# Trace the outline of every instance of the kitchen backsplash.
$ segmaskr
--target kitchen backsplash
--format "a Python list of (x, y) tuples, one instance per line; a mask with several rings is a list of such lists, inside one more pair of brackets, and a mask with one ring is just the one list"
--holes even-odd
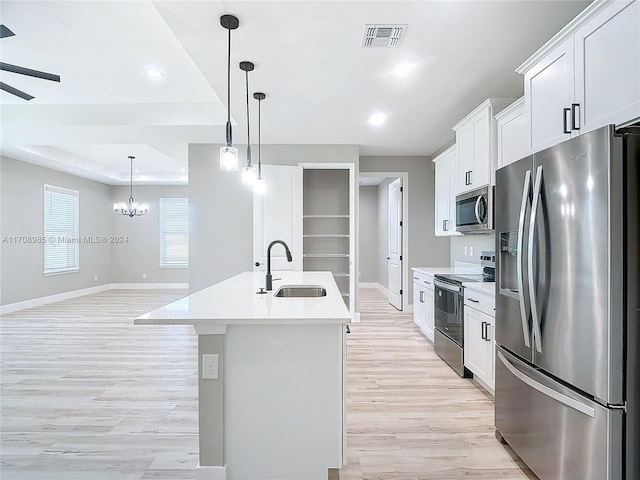
[(451, 258), (450, 264), (453, 265), (457, 262), (465, 262), (469, 263), (480, 264), (480, 255), (483, 250), (495, 250), (495, 234), (477, 234), (475, 235), (466, 235), (451, 238), (451, 246), (450, 250)]

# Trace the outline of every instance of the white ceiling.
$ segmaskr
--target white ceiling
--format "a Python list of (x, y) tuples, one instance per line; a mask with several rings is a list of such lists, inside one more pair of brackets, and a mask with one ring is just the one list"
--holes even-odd
[[(227, 32), (219, 24), (219, 16), (226, 13), (237, 15), (241, 26), (232, 33), (231, 114), (240, 125), (234, 126), (234, 144), (246, 143), (244, 72), (238, 69), (239, 60), (254, 61), (256, 68), (250, 75), (250, 90), (268, 93), (263, 105), (262, 139), (265, 144), (358, 144), (362, 155), (430, 155), (455, 137), (451, 127), (488, 97), (517, 97), (522, 95), (522, 79), (513, 70), (582, 10), (589, 1), (316, 1), (55, 1), (1, 1), (2, 22), (17, 35), (0, 40), (2, 61), (62, 75), (61, 84), (3, 72), (1, 80), (36, 97), (30, 103), (0, 91), (2, 154), (113, 184), (126, 183), (129, 177), (129, 155), (136, 155), (134, 179), (141, 182), (178, 183), (186, 181), (188, 143), (224, 143), (226, 114), (226, 66)], [(362, 49), (360, 44), (365, 23), (409, 24), (402, 46), (396, 49)], [(375, 128), (366, 122), (375, 111), (388, 115), (384, 124)], [(144, 72), (150, 65), (166, 72), (162, 79), (149, 79)], [(252, 141), (256, 139), (256, 101), (251, 99)], [(392, 73), (401, 62), (414, 68), (402, 78)]]

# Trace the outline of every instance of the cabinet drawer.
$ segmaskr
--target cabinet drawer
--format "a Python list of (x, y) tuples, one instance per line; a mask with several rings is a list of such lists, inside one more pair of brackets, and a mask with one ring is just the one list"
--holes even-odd
[(464, 302), (465, 306), (468, 306), (493, 317), (495, 317), (495, 300), (494, 296), (482, 293), (465, 288), (464, 295)]
[(413, 271), (413, 282), (425, 287), (429, 289), (434, 289), (433, 282), (433, 275), (429, 275), (421, 272)]

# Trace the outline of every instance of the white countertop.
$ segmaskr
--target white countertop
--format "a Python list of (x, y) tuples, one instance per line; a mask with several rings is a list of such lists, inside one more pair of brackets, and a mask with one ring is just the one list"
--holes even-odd
[[(351, 317), (331, 272), (278, 272), (274, 273), (273, 291), (266, 294), (256, 294), (260, 287), (265, 287), (265, 272), (245, 272), (174, 302), (140, 316), (133, 321), (137, 325), (189, 325), (200, 326), (241, 324), (349, 324)], [(273, 295), (280, 287), (286, 285), (318, 285), (327, 289), (327, 296), (315, 298), (278, 298)]]
[(467, 289), (490, 295), (495, 296), (495, 282), (463, 282), (463, 286)]

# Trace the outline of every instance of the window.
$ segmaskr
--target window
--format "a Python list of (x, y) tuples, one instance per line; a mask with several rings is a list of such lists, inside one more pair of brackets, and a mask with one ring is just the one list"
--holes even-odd
[(189, 254), (188, 250), (189, 238), (189, 225), (188, 202), (188, 198), (160, 198), (160, 267), (188, 267), (189, 263)]
[(44, 273), (49, 274), (75, 271), (79, 270), (79, 195), (77, 191), (44, 184)]

